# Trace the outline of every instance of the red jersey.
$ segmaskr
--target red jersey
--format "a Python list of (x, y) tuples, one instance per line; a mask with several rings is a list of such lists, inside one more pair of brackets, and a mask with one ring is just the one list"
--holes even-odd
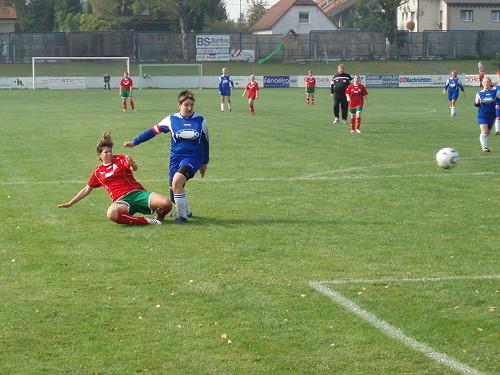
[(368, 95), (367, 91), (364, 85), (362, 84), (357, 85), (351, 84), (346, 88), (345, 94), (350, 96), (349, 107), (349, 108), (353, 108), (362, 107), (364, 102), (364, 101), (363, 97)]
[(246, 89), (247, 93), (249, 99), (255, 99), (258, 91), (259, 91), (259, 86), (257, 82), (255, 81), (251, 81), (246, 85)]
[(103, 186), (111, 197), (113, 202), (124, 195), (134, 190), (145, 190), (141, 184), (135, 180), (129, 165), (126, 159), (125, 155), (114, 155), (112, 163), (106, 164), (102, 164), (96, 167), (96, 168), (88, 180), (87, 184), (92, 188), (96, 188)]
[(316, 85), (316, 79), (313, 77), (306, 76), (304, 80), (306, 84), (306, 88), (314, 88)]
[(122, 78), (119, 84), (120, 84), (121, 89), (125, 90), (129, 90), (129, 92), (132, 86), (133, 88), (133, 82), (131, 78), (129, 77), (127, 78)]

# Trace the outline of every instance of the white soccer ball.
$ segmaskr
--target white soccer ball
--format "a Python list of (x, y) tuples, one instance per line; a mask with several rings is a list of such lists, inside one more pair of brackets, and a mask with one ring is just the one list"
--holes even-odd
[(455, 167), (459, 160), (459, 154), (456, 149), (450, 148), (442, 148), (437, 152), (436, 157), (436, 161), (438, 166), (445, 169), (449, 169)]

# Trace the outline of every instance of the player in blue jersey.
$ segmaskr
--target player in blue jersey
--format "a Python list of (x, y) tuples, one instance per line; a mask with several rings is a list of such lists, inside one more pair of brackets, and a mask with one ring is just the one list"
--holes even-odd
[(456, 113), (456, 103), (458, 99), (460, 90), (466, 97), (464, 87), (461, 81), (457, 76), (457, 71), (451, 71), (450, 76), (446, 82), (443, 90), (443, 94), (448, 93), (448, 97), (450, 108), (450, 115), (455, 117)]
[(490, 77), (485, 77), (482, 81), (482, 85), (483, 89), (476, 94), (475, 101), (475, 106), (478, 107), (477, 122), (480, 129), (480, 141), (483, 152), (490, 152), (488, 145), (488, 136), (496, 118), (496, 112), (497, 90), (492, 87), (492, 82)]
[(185, 190), (185, 185), (188, 180), (193, 178), (198, 169), (202, 178), (205, 174), (209, 160), (209, 152), (208, 131), (206, 121), (201, 114), (194, 112), (195, 97), (188, 89), (180, 92), (178, 99), (179, 112), (171, 114), (163, 119), (156, 125), (140, 134), (132, 141), (124, 142), (124, 147), (133, 147), (151, 139), (161, 133), (170, 133), (171, 141), (169, 176), (169, 184), (177, 212), (175, 223), (182, 224), (187, 222), (187, 217), (191, 216), (187, 201)]
[(231, 112), (231, 88), (234, 88), (234, 84), (233, 80), (229, 76), (227, 68), (223, 68), (221, 76), (219, 78), (219, 90), (221, 102), (220, 107), (222, 112), (224, 112), (225, 102), (225, 98), (227, 98), (227, 106), (229, 111)]
[(496, 135), (500, 135), (500, 73), (497, 73), (496, 92), (497, 90), (496, 101), (496, 118), (495, 125)]

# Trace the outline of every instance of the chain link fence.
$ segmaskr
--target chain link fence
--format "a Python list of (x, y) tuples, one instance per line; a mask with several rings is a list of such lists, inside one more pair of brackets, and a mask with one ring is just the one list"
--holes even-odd
[[(232, 49), (255, 50), (256, 59), (267, 56), (283, 42), (283, 48), (272, 56), (274, 61), (367, 60), (387, 59), (388, 58), (405, 60), (418, 59), (456, 59), (475, 58), (480, 59), (493, 57), (500, 49), (500, 30), (486, 31), (427, 31), (420, 33), (399, 32), (394, 43), (389, 45), (382, 33), (346, 30), (328, 32), (318, 31), (286, 38), (280, 35), (256, 35), (229, 32)], [(34, 56), (42, 57), (49, 56), (63, 57), (67, 56), (96, 57), (129, 56), (132, 61), (143, 62), (195, 61), (196, 55), (195, 36), (202, 33), (191, 33), (186, 36), (184, 43), (180, 34), (174, 33), (144, 32), (125, 32), (79, 32), (57, 33), (16, 33), (0, 34), (0, 63), (29, 63)]]

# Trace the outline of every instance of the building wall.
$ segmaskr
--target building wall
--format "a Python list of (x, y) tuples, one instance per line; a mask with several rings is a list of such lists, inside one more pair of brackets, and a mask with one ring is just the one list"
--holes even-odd
[[(500, 30), (500, 23), (491, 21), (491, 10), (500, 10), (500, 4), (496, 6), (473, 6), (469, 5), (453, 6), (448, 6), (448, 22), (449, 30)], [(473, 22), (466, 22), (460, 21), (460, 10), (473, 10)]]
[(14, 32), (15, 30), (15, 21), (7, 20), (0, 20), (0, 33), (5, 33)]
[[(335, 26), (328, 18), (318, 7), (308, 6), (293, 6), (274, 26), (272, 30), (272, 34), (284, 34), (292, 29), (299, 34), (307, 34), (313, 30), (337, 30)], [(299, 23), (299, 12), (309, 12), (309, 23)]]
[[(399, 30), (407, 30), (407, 22), (413, 20), (415, 24), (414, 32), (420, 32), (428, 30), (500, 30), (500, 22), (491, 22), (491, 10), (500, 10), (500, 4), (496, 6), (484, 6), (470, 5), (450, 6), (442, 0), (411, 0), (397, 8), (397, 24)], [(473, 10), (473, 22), (468, 22), (460, 21), (460, 10)], [(442, 24), (440, 28), (440, 11), (442, 11)]]

